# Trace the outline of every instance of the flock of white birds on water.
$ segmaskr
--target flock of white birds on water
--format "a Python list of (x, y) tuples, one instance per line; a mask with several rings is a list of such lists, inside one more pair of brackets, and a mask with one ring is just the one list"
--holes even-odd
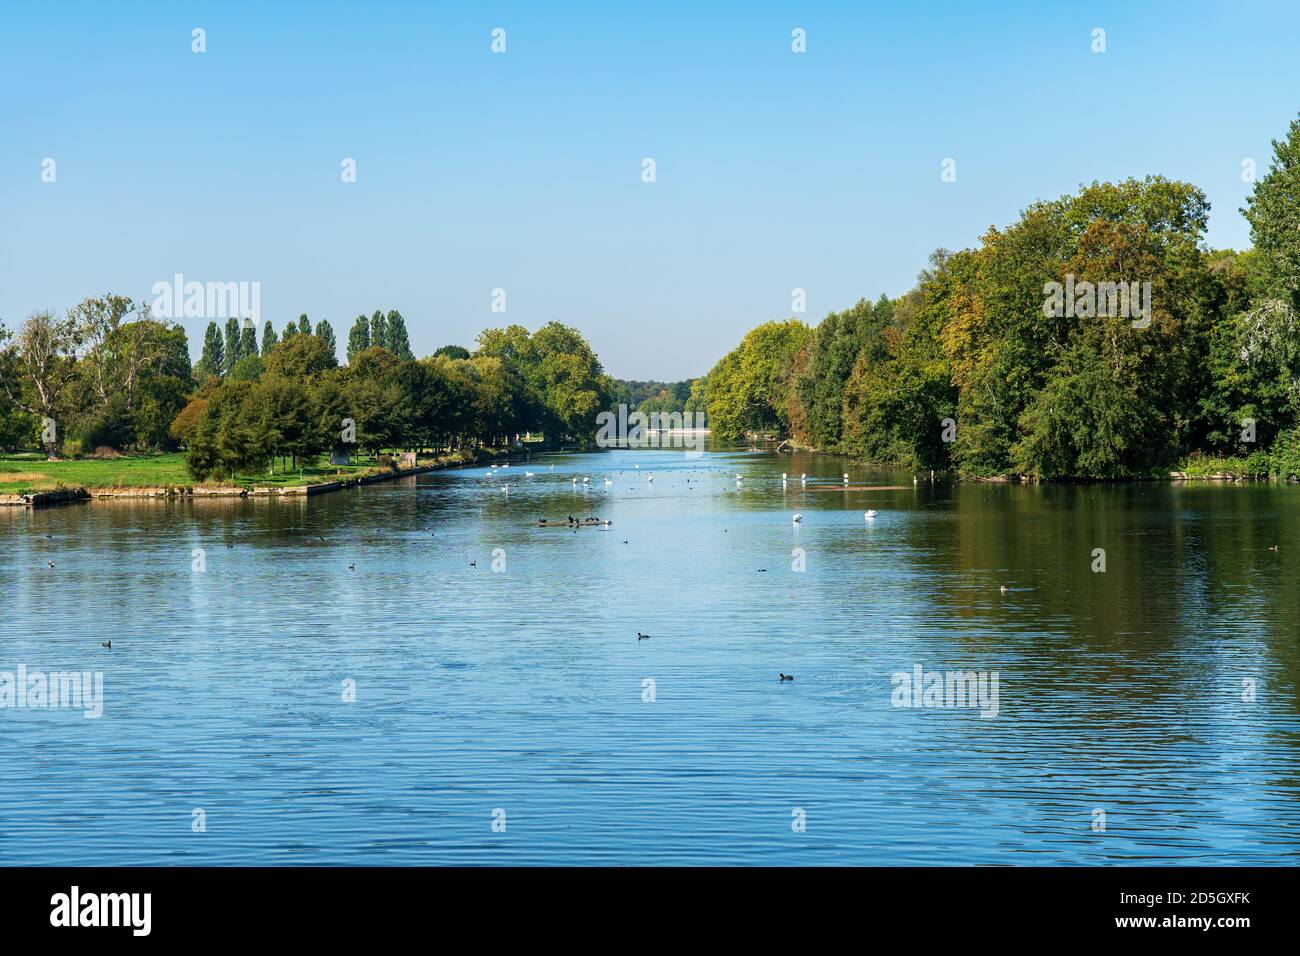
[[(509, 462), (490, 466), (489, 478), (497, 478), (498, 472), (510, 468)], [(590, 476), (573, 476), (570, 483), (576, 487), (579, 483), (585, 486), (590, 483)], [(864, 512), (864, 520), (870, 521), (878, 516), (879, 510), (869, 509)], [(789, 477), (787, 473), (782, 473), (780, 481), (784, 490), (788, 485)], [(795, 513), (792, 517), (792, 523), (797, 524), (802, 522), (804, 516), (800, 513)], [(745, 476), (738, 473), (734, 477), (738, 488), (745, 480)], [(807, 473), (801, 473), (799, 480), (802, 487), (807, 487)], [(842, 484), (847, 487), (850, 479), (849, 473), (842, 473)], [(655, 476), (651, 473), (646, 473), (645, 480), (652, 484)], [(602, 481), (607, 488), (613, 484), (612, 479), (605, 477)], [(533, 471), (524, 471), (524, 478), (537, 477)], [(510, 485), (501, 485), (501, 491), (508, 495), (510, 490)], [(637, 463), (633, 465), (635, 470), (640, 470), (641, 466)], [(913, 480), (915, 486), (918, 480), (914, 475)], [(555, 465), (550, 465), (550, 470), (554, 470)]]

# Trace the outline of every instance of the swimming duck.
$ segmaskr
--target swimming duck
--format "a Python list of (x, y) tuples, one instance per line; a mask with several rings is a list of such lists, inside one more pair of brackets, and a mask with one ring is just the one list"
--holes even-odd
[(111, 639), (110, 641), (101, 643), (101, 647), (111, 649)]
[(783, 673), (779, 673), (779, 677), (780, 681), (792, 681), (795, 679), (793, 675), (786, 675)]
[(864, 514), (864, 518), (869, 520), (877, 516), (878, 512), (875, 510), (867, 510)]
[(793, 523), (801, 523), (803, 515), (801, 513), (794, 514), (792, 519)]
[(637, 639), (639, 640), (650, 639), (650, 635), (643, 634), (638, 631), (637, 634)]

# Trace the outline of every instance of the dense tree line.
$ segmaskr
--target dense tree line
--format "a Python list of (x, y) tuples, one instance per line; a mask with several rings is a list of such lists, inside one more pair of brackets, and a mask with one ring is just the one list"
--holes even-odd
[(450, 345), (419, 361), (412, 355), (404, 318), (395, 310), (359, 318), (349, 333), (347, 366), (338, 365), (336, 337), (328, 321), (312, 325), (306, 314), (286, 324), (280, 334), (266, 321), (259, 344), (256, 327), (236, 319), (208, 323), (199, 360), (191, 367), (184, 329), (152, 320), (148, 308), (119, 295), (86, 299), (64, 316), (35, 313), (15, 331), (0, 329), (0, 445), (12, 448), (42, 444), (51, 456), (60, 456), (71, 439), (86, 453), (102, 446), (131, 452), (186, 448), (191, 472), (199, 479), (257, 474), (291, 467), (331, 451), (456, 448), (475, 445), (502, 446), (531, 431), (554, 444), (592, 439), (597, 412), (608, 406), (615, 387), (586, 341), (575, 330), (553, 322), (532, 333), (517, 325), (483, 332), (474, 351)]
[(377, 309), (369, 319), (364, 315), (359, 315), (349, 333), (347, 352), (348, 363), (352, 362), (355, 356), (371, 346), (382, 348), (404, 360), (412, 360), (414, 356), (410, 347), (404, 318), (395, 309), (385, 314)]
[[(173, 436), (187, 447), (189, 467), (196, 478), (216, 478), (288, 468), (328, 452), (453, 449), (480, 445), (501, 446), (529, 432), (543, 433), (550, 441), (589, 440), (596, 428), (595, 414), (608, 403), (611, 383), (590, 347), (575, 330), (553, 322), (532, 333), (518, 326), (483, 331), (475, 352), (452, 346), (420, 360), (412, 358), (400, 314), (376, 312), (372, 320), (358, 320), (349, 336), (349, 364), (339, 367), (329, 337), (297, 329), (272, 346), (254, 377), (238, 375), (239, 362), (223, 381), (211, 376), (173, 422)], [(376, 329), (389, 345), (403, 350), (406, 356), (373, 342)]]
[(696, 380), (686, 380), (675, 382), (624, 380), (614, 380), (611, 399), (614, 405), (622, 404), (633, 410), (648, 415), (652, 413), (681, 413), (688, 414), (704, 410), (701, 397), (697, 394), (693, 396), (692, 390)]
[[(806, 445), (878, 462), (928, 468), (953, 468), (978, 476), (1016, 474), (1047, 478), (1112, 478), (1155, 474), (1196, 456), (1235, 457), (1249, 473), (1295, 475), (1300, 461), (1300, 127), (1294, 121), (1244, 209), (1254, 245), (1250, 251), (1209, 250), (1203, 241), (1210, 206), (1199, 188), (1159, 177), (1088, 185), (1073, 196), (1033, 204), (1006, 229), (991, 228), (974, 249), (936, 252), (911, 292), (830, 315), (813, 330), (794, 320), (758, 326), (711, 370), (703, 385), (714, 434), (736, 438), (753, 432), (783, 433)], [(1114, 308), (1119, 283), (1134, 291), (1129, 311)], [(1078, 294), (1064, 309), (1059, 287)]]

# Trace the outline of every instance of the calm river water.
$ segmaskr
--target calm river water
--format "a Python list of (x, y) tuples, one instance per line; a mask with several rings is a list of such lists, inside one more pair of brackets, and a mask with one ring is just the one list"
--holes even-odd
[[(1300, 487), (1156, 483), (1076, 487), (957, 484), (857, 468), (833, 457), (623, 450), (437, 473), (301, 501), (100, 502), (42, 510), (0, 509), (0, 672), (102, 671), (103, 717), (87, 720), (78, 707), (0, 709), (0, 864), (1295, 864), (1300, 846)], [(941, 694), (899, 698), (916, 671), (971, 672), (984, 681), (982, 706)], [(612, 520), (611, 527), (540, 528), (536, 520), (571, 515)]]

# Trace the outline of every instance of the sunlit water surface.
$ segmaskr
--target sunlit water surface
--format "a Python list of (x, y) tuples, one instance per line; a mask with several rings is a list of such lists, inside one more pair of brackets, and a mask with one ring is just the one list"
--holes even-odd
[[(78, 709), (0, 709), (0, 864), (1294, 864), (1300, 845), (1300, 489), (1290, 486), (1149, 483), (1071, 488), (956, 484), (895, 472), (868, 472), (831, 457), (626, 450), (445, 472), (299, 501), (100, 502), (42, 510), (0, 509), (0, 670), (102, 670), (104, 716), (86, 720)], [(986, 719), (977, 708), (893, 707), (891, 675), (922, 668), (998, 673), (998, 715)], [(538, 517), (611, 519), (610, 528), (539, 528)]]

